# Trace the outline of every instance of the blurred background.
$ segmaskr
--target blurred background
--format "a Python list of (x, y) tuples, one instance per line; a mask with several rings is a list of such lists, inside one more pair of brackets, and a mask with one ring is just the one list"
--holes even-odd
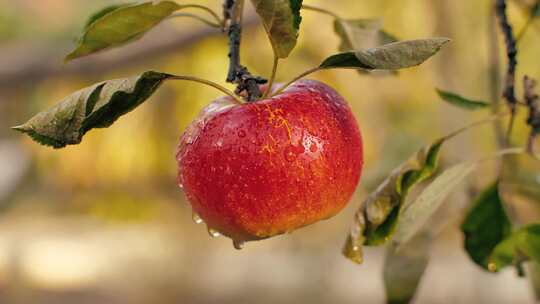
[[(220, 93), (195, 83), (169, 82), (149, 101), (108, 129), (91, 131), (80, 145), (57, 150), (44, 147), (9, 129), (57, 102), (70, 93), (100, 80), (123, 77), (150, 70), (203, 77), (223, 84), (228, 65), (225, 35), (189, 19), (177, 19), (162, 25), (134, 44), (66, 64), (62, 62), (90, 14), (101, 7), (122, 1), (104, 0), (0, 0), (0, 303), (109, 304), (144, 303), (385, 303), (382, 271), (384, 248), (367, 249), (365, 263), (359, 267), (339, 254), (355, 212), (365, 197), (392, 169), (425, 144), (450, 131), (487, 115), (462, 111), (441, 102), (435, 93), (435, 87), (457, 92), (472, 98), (490, 100), (505, 64), (501, 38), (495, 30), (491, 13), (492, 0), (465, 1), (431, 0), (343, 0), (325, 1), (305, 0), (306, 4), (329, 8), (345, 18), (383, 17), (386, 30), (402, 40), (446, 35), (454, 40), (439, 55), (420, 67), (402, 71), (396, 76), (365, 76), (352, 71), (326, 71), (310, 76), (332, 85), (348, 100), (361, 126), (366, 146), (365, 167), (360, 187), (348, 207), (336, 217), (286, 235), (248, 244), (241, 252), (234, 249), (229, 238), (210, 239), (204, 226), (192, 222), (191, 210), (176, 182), (175, 148), (181, 133), (202, 108)], [(494, 180), (497, 164), (488, 161), (449, 200), (432, 226), (439, 235), (431, 250), (431, 260), (417, 294), (416, 303), (534, 303), (534, 295), (528, 279), (519, 278), (511, 268), (495, 275), (486, 273), (470, 261), (463, 250), (459, 226), (464, 210), (477, 192)], [(277, 81), (287, 81), (336, 51), (339, 41), (334, 35), (331, 18), (304, 10), (300, 43), (289, 59), (281, 63)], [(519, 170), (512, 170), (505, 181), (504, 196), (512, 206), (514, 220), (523, 224), (539, 218), (538, 205), (540, 194), (540, 166), (526, 157), (511, 159)], [(492, 126), (484, 125), (450, 142), (442, 157), (445, 164), (484, 157), (497, 149)], [(271, 49), (264, 32), (249, 9), (242, 48), (243, 62), (256, 74), (269, 76), (272, 62)], [(540, 21), (533, 23), (520, 42), (518, 75), (526, 74), (539, 79)], [(510, 3), (510, 19), (518, 30), (527, 22), (526, 0)], [(526, 135), (522, 114), (518, 121), (515, 142), (522, 143)], [(220, 10), (221, 0), (193, 1)]]

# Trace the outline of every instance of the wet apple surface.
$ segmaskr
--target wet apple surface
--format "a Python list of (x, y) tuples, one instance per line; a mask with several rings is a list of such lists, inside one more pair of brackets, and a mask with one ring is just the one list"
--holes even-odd
[(323, 83), (311, 80), (300, 80), (276, 96), (251, 103), (237, 104), (229, 97), (222, 97), (205, 108), (197, 119), (187, 128), (180, 141), (177, 156), (179, 170), (178, 183), (183, 188), (194, 211), (206, 223), (213, 233), (218, 232), (232, 238), (238, 244), (245, 241), (261, 239), (288, 232), (333, 216), (346, 206), (359, 182), (363, 161), (362, 141), (358, 125), (348, 105), (338, 93)]

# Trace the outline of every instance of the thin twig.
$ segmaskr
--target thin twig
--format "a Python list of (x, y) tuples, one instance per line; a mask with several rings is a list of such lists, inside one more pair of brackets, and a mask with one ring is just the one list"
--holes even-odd
[(536, 139), (540, 133), (540, 110), (538, 102), (539, 96), (535, 93), (535, 89), (537, 82), (533, 79), (527, 76), (525, 76), (523, 81), (525, 101), (529, 109), (529, 113), (527, 123), (531, 128), (527, 144), (527, 150), (531, 155), (535, 155), (534, 147), (534, 143)]
[(203, 5), (191, 4), (187, 4), (189, 5), (183, 5), (180, 7), (185, 8), (195, 8), (203, 10), (209, 13), (221, 26), (222, 27), (224, 27), (224, 23), (225, 21), (221, 18), (220, 18), (218, 14), (211, 9)]
[[(500, 93), (501, 89), (500, 58), (500, 49), (498, 41), (497, 24), (497, 19), (494, 7), (490, 5), (489, 21), (488, 26), (488, 55), (487, 53), (489, 64), (489, 91), (491, 110), (492, 114), (500, 113), (501, 101), (501, 97)], [(504, 129), (501, 119), (494, 123), (494, 131), (498, 148), (503, 148), (506, 144)]]
[(229, 56), (230, 60), (229, 65), (229, 70), (227, 76), (227, 82), (233, 83), (237, 84), (236, 94), (240, 95), (245, 91), (247, 94), (247, 101), (254, 101), (259, 99), (262, 95), (259, 85), (268, 82), (264, 78), (252, 75), (248, 70), (248, 69), (240, 64), (240, 47), (242, 31), (242, 21), (244, 0), (225, 0), (224, 5), (224, 18), (227, 29), (229, 40)]
[(507, 141), (509, 141), (513, 126), (516, 112), (516, 105), (518, 102), (515, 93), (515, 84), (517, 61), (517, 50), (516, 41), (514, 36), (513, 29), (508, 20), (506, 0), (496, 0), (495, 5), (496, 12), (499, 19), (499, 24), (502, 32), (505, 38), (506, 47), (507, 53), (508, 65), (506, 74), (505, 85), (503, 92), (503, 96), (506, 100), (511, 112), (511, 116), (507, 134)]
[(215, 23), (197, 15), (192, 14), (188, 13), (177, 13), (168, 17), (167, 19), (169, 19), (181, 17), (186, 17), (195, 19), (200, 21), (212, 27), (217, 28), (222, 28), (222, 24)]
[(328, 10), (321, 8), (309, 5), (304, 5), (306, 4), (302, 5), (302, 9), (304, 9), (314, 11), (328, 15), (333, 17), (337, 19), (341, 19), (338, 15)]

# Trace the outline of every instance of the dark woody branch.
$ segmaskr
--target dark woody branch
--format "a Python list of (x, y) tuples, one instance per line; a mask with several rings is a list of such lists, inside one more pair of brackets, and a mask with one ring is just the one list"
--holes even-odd
[(240, 64), (240, 49), (242, 29), (243, 0), (225, 0), (223, 6), (224, 12), (224, 16), (226, 23), (229, 40), (229, 70), (227, 76), (227, 82), (238, 84), (235, 93), (246, 96), (247, 101), (254, 101), (258, 99), (262, 96), (259, 85), (267, 82), (267, 80), (261, 77), (253, 76), (248, 70), (248, 69)]
[(517, 52), (518, 52), (515, 38), (512, 27), (509, 22), (507, 14), (507, 5), (505, 0), (496, 0), (495, 8), (501, 30), (505, 38), (508, 63), (504, 87), (503, 95), (511, 111), (512, 116), (509, 128), (509, 133), (511, 130), (516, 112), (516, 108), (518, 101), (515, 94), (515, 84), (517, 61)]

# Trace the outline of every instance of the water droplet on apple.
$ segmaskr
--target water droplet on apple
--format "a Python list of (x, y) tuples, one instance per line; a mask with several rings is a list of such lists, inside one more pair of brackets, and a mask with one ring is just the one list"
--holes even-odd
[(318, 150), (316, 145), (315, 144), (311, 144), (310, 149), (309, 147), (310, 152), (314, 153), (318, 151), (316, 150)]
[(299, 155), (305, 152), (305, 147), (301, 145), (299, 146), (290, 146), (285, 149), (284, 152), (285, 159), (290, 162), (291, 162), (295, 161), (298, 156)]
[(193, 212), (192, 215), (192, 219), (195, 224), (200, 224), (204, 222), (202, 218), (195, 212)]
[(289, 149), (286, 149), (284, 153), (285, 153), (285, 159), (290, 162), (293, 162), (296, 158), (296, 154)]
[(221, 233), (218, 231), (209, 227), (208, 228), (208, 233), (212, 238), (216, 238), (221, 236)]
[(247, 154), (248, 150), (246, 147), (242, 146), (240, 148), (240, 152), (245, 154), (246, 152)]
[(244, 130), (240, 130), (238, 133), (238, 135), (241, 139), (242, 138), (246, 137), (246, 132)]
[(236, 250), (240, 250), (244, 248), (245, 242), (241, 241), (233, 240), (233, 245)]

